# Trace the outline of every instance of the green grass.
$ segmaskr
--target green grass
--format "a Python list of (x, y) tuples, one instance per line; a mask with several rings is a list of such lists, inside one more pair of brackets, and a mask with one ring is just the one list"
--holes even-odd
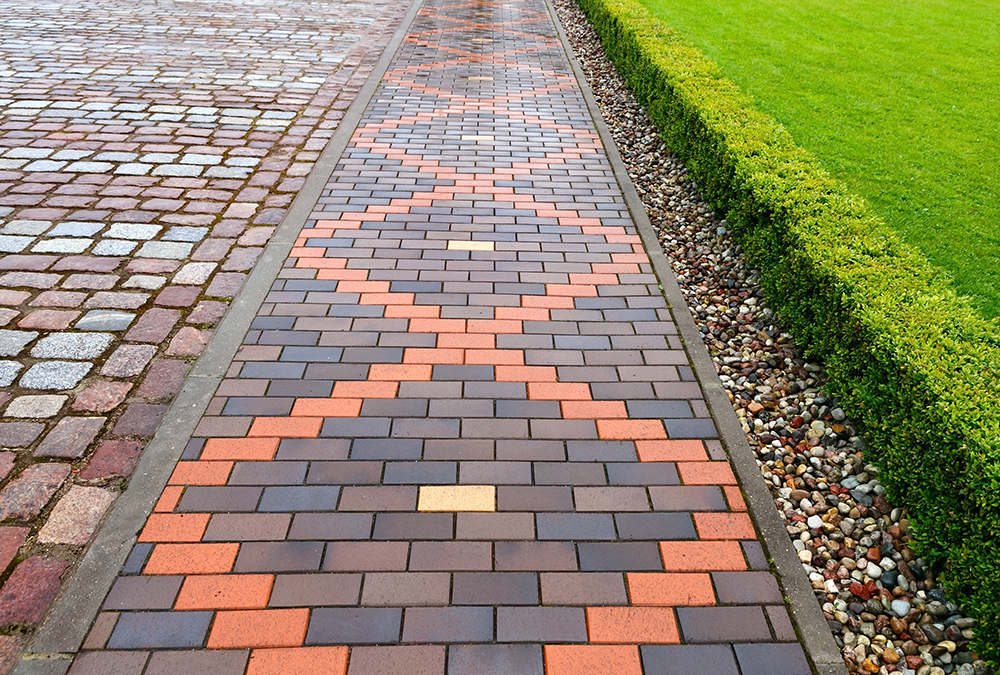
[(967, 3), (938, 0), (706, 0), (640, 0), (654, 15), (677, 29), (721, 66), (725, 73), (756, 99), (759, 108), (784, 124), (798, 144), (815, 154), (831, 173), (869, 201), (877, 213), (908, 241), (952, 276), (956, 291), (969, 295), (987, 318), (1000, 317), (1000, 21), (1000, 0), (971, 0)]

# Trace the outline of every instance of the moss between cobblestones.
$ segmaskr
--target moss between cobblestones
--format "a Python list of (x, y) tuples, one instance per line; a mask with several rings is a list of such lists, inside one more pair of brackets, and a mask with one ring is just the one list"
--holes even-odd
[(826, 364), (832, 390), (849, 414), (863, 425), (869, 452), (894, 502), (909, 507), (920, 553), (943, 566), (946, 589), (979, 621), (977, 646), (984, 658), (1000, 662), (1000, 351), (1000, 331), (974, 313), (968, 300), (955, 294), (942, 274), (884, 224), (865, 203), (828, 175), (774, 119), (756, 110), (754, 101), (723, 75), (718, 66), (633, 0), (577, 0), (601, 37), (605, 49), (649, 112), (670, 147), (684, 160), (713, 208), (724, 214), (749, 263), (760, 270), (767, 297), (788, 330)]

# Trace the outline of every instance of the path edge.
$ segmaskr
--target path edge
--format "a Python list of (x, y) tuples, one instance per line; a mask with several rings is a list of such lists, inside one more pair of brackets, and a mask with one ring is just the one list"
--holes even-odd
[(365, 82), (339, 124), (241, 290), (236, 297), (205, 352), (196, 363), (149, 444), (145, 449), (127, 488), (118, 499), (37, 632), (23, 652), (11, 675), (62, 675), (70, 667), (119, 572), (185, 448), (292, 249), (294, 243), (318, 201), (419, 10), (424, 0), (413, 1)]
[(736, 474), (769, 560), (775, 570), (802, 645), (817, 675), (849, 675), (840, 650), (836, 644), (774, 504), (769, 490), (763, 483), (756, 460), (734, 411), (671, 268), (614, 140), (551, 0), (544, 0), (605, 150), (616, 179), (661, 287), (720, 436)]

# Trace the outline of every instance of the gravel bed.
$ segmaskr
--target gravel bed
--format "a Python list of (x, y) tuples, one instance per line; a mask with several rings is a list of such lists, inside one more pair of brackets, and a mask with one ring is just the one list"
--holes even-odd
[(864, 444), (851, 420), (824, 389), (826, 379), (822, 364), (805, 358), (790, 335), (783, 332), (762, 293), (757, 272), (747, 266), (721, 218), (704, 202), (696, 184), (680, 161), (666, 149), (648, 116), (602, 51), (600, 41), (573, 0), (554, 0), (554, 4), (681, 287), (759, 465), (849, 670), (858, 673), (902, 673), (906, 675), (991, 675), (995, 672), (968, 649), (976, 622), (948, 600), (935, 581), (935, 571), (907, 547), (911, 537), (906, 511), (887, 502), (876, 468), (864, 462)]

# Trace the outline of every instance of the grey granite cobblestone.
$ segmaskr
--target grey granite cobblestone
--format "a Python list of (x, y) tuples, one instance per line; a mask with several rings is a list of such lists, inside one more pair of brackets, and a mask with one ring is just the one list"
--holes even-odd
[(26, 345), (39, 336), (39, 333), (31, 331), (22, 331), (0, 330), (0, 356), (10, 357), (19, 355)]
[(20, 380), (20, 386), (27, 389), (50, 390), (69, 390), (76, 386), (92, 369), (93, 364), (88, 362), (44, 361), (30, 367)]
[(18, 362), (10, 361), (0, 361), (0, 387), (7, 387), (12, 383), (24, 366)]

